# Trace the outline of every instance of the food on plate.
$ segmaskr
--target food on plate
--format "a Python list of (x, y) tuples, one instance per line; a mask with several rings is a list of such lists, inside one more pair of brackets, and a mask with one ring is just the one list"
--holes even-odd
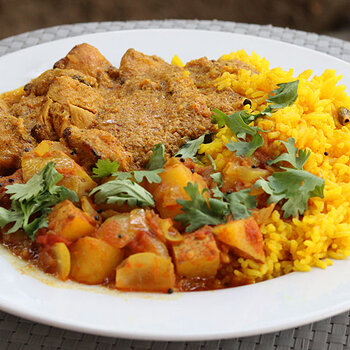
[(335, 259), (343, 259), (350, 255), (350, 208), (349, 204), (350, 156), (350, 100), (334, 71), (326, 70), (321, 76), (313, 76), (310, 69), (294, 77), (292, 70), (271, 69), (268, 62), (254, 53), (250, 56), (241, 50), (212, 61), (204, 57), (184, 64), (176, 54), (170, 64), (160, 58), (129, 49), (122, 57), (119, 68), (114, 67), (97, 49), (87, 44), (76, 46), (50, 69), (21, 88), (0, 95), (0, 223), (2, 244), (21, 258), (64, 281), (69, 279), (83, 284), (100, 284), (125, 291), (163, 292), (211, 290), (238, 286), (266, 280), (295, 271), (308, 271), (313, 267), (326, 268)]

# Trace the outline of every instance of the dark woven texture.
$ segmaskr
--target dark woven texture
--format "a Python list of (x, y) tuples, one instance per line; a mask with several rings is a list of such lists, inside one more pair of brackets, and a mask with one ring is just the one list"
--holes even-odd
[[(273, 349), (278, 350), (350, 350), (350, 316), (348, 312), (311, 324), (302, 327), (274, 333), (243, 338), (202, 342), (158, 342), (120, 339), (97, 336), (63, 330), (31, 322), (5, 313), (0, 311), (0, 349), (17, 350), (27, 349), (34, 350), (44, 349), (49, 350), (73, 350), (77, 349), (90, 350), (108, 350), (112, 349), (125, 350), (267, 350)], [(35, 31), (8, 38), (0, 41), (0, 56), (23, 48), (50, 41), (83, 34), (119, 30), (154, 28), (176, 28), (201, 29), (223, 31), (247, 34), (274, 39), (295, 44), (324, 52), (350, 62), (350, 43), (342, 40), (316, 34), (276, 27), (217, 21), (200, 21), (169, 20), (165, 21), (109, 22), (59, 26)]]

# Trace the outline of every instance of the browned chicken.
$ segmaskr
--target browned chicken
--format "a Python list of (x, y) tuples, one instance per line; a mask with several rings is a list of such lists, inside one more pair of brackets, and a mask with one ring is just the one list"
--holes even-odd
[[(229, 89), (217, 91), (214, 81), (225, 71), (235, 73), (241, 68), (250, 68), (237, 61), (210, 61), (204, 58), (188, 63), (185, 68), (170, 65), (157, 56), (148, 56), (129, 48), (121, 60), (120, 69), (116, 68), (95, 48), (87, 44), (82, 44), (75, 47), (50, 70), (45, 72), (25, 86), (23, 90), (16, 93), (16, 98), (0, 98), (0, 117), (1, 130), (0, 170), (18, 167), (21, 154), (25, 148), (31, 148), (38, 142), (47, 139), (56, 141), (60, 140), (76, 152), (81, 164), (89, 171), (99, 158), (107, 158), (120, 161), (122, 169), (140, 168), (145, 165), (155, 144), (163, 142), (168, 156), (173, 155), (187, 140), (196, 138), (207, 132), (212, 131), (214, 127), (211, 121), (211, 109), (216, 107), (230, 113), (242, 108), (242, 97)], [(190, 76), (185, 72), (190, 70)]]
[(215, 80), (225, 72), (236, 73), (241, 69), (253, 70), (248, 65), (238, 61), (221, 61), (209, 60), (205, 57), (191, 61), (186, 64), (185, 69), (189, 71), (190, 75), (199, 91), (208, 98), (208, 106), (210, 109), (217, 108), (226, 113), (230, 114), (238, 110), (242, 109), (242, 97), (229, 88), (219, 91), (215, 85)]
[(33, 148), (36, 144), (35, 142), (26, 131), (23, 124), (23, 119), (10, 116), (2, 116), (0, 120), (0, 170), (1, 174), (9, 173), (14, 170), (19, 168), (21, 164), (20, 162), (21, 156), (24, 152), (28, 151)]
[(91, 166), (95, 165), (98, 159), (104, 159), (117, 160), (120, 165), (120, 169), (127, 171), (132, 167), (133, 161), (132, 155), (126, 151), (116, 137), (109, 133), (98, 129), (87, 129), (89, 130), (80, 129), (74, 126), (70, 126), (65, 129), (63, 133), (63, 139), (66, 143), (68, 147), (76, 152), (79, 159), (79, 163), (87, 169), (91, 169)]

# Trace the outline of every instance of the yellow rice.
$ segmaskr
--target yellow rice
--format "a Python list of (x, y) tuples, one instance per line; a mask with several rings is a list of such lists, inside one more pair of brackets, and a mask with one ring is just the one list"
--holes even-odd
[[(271, 118), (262, 118), (257, 121), (259, 128), (270, 130), (265, 139), (269, 144), (269, 152), (272, 158), (286, 150), (278, 140), (287, 141), (289, 137), (294, 137), (298, 148), (311, 150), (311, 155), (305, 166), (305, 170), (325, 179), (325, 199), (316, 197), (309, 200), (309, 208), (302, 217), (289, 220), (282, 219), (280, 213), (275, 210), (269, 219), (261, 228), (264, 238), (264, 247), (266, 255), (266, 263), (259, 263), (250, 259), (239, 258), (235, 268), (231, 267), (231, 271), (238, 279), (248, 277), (254, 282), (272, 278), (294, 271), (308, 271), (313, 267), (325, 268), (333, 263), (331, 259), (345, 259), (350, 253), (350, 128), (338, 124), (336, 111), (339, 106), (350, 107), (350, 98), (345, 92), (345, 87), (337, 84), (341, 77), (333, 70), (327, 70), (320, 76), (312, 76), (312, 71), (308, 70), (297, 76), (293, 76), (293, 70), (285, 71), (280, 68), (269, 69), (269, 62), (254, 53), (250, 56), (242, 50), (222, 57), (222, 59), (237, 59), (253, 66), (260, 74), (255, 74), (243, 69), (237, 75), (226, 72), (216, 80), (218, 90), (230, 87), (252, 101), (252, 111), (262, 111), (266, 106), (265, 101), (269, 93), (276, 88), (276, 84), (299, 79), (298, 99), (294, 105), (283, 109), (273, 114)], [(222, 170), (226, 163), (230, 161), (230, 153), (224, 145), (234, 135), (225, 127), (216, 136), (214, 142), (201, 146), (201, 153), (210, 154), (216, 162), (218, 170)], [(328, 151), (328, 156), (323, 154)]]

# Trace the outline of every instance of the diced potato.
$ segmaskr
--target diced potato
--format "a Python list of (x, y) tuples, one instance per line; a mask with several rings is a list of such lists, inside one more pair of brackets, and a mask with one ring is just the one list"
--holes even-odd
[(160, 174), (159, 174), (162, 180), (160, 184), (152, 184), (149, 189), (153, 196), (156, 204), (156, 208), (162, 218), (173, 218), (181, 212), (181, 206), (175, 202), (179, 199), (184, 199), (188, 200), (190, 199), (184, 189), (190, 181), (192, 183), (197, 182), (200, 192), (207, 186), (205, 179), (201, 176), (195, 173), (192, 173), (189, 168), (188, 168), (177, 160), (173, 158), (165, 167), (165, 170)]
[(169, 258), (168, 250), (163, 242), (161, 242), (153, 232), (146, 218), (145, 210), (141, 209), (135, 209), (128, 213), (120, 213), (109, 218), (103, 223), (95, 233), (95, 237), (100, 238), (117, 248), (122, 248), (127, 246), (128, 254), (133, 254), (141, 252), (151, 252)]
[(223, 171), (223, 190), (229, 189), (231, 188), (235, 188), (237, 181), (245, 185), (250, 185), (254, 183), (258, 179), (261, 177), (267, 177), (270, 173), (267, 169), (253, 168), (250, 166), (244, 166), (238, 165), (232, 162), (229, 162)]
[(219, 267), (220, 261), (220, 253), (213, 235), (209, 227), (204, 227), (193, 233), (188, 233), (183, 235), (183, 240), (178, 244), (173, 244), (173, 253), (177, 274), (187, 277), (206, 277), (215, 276)]
[(55, 232), (56, 234), (66, 238), (73, 241), (81, 237), (93, 234), (96, 229), (96, 224), (95, 220), (78, 208), (69, 200), (66, 200), (56, 205), (51, 212), (48, 217), (49, 223), (49, 229)]
[(165, 292), (170, 288), (174, 288), (175, 280), (174, 268), (171, 260), (149, 252), (145, 252), (132, 255), (126, 259), (117, 267), (116, 274), (116, 287), (123, 290), (134, 291)]
[(83, 169), (72, 159), (62, 151), (49, 150), (48, 152), (43, 153), (48, 145), (41, 146), (41, 143), (39, 146), (39, 154), (43, 154), (40, 157), (35, 151), (26, 153), (22, 157), (22, 162), (23, 178), (26, 183), (34, 174), (39, 173), (45, 166), (48, 162), (55, 162), (57, 171), (64, 176), (62, 180), (58, 182), (58, 184), (66, 187), (76, 192), (79, 198), (87, 194), (97, 185)]
[(98, 213), (95, 208), (93, 204), (91, 199), (89, 197), (85, 196), (82, 196), (80, 200), (82, 209), (85, 213), (92, 217), (94, 217), (98, 215)]
[(139, 232), (136, 238), (130, 243), (128, 247), (129, 251), (133, 254), (143, 252), (151, 252), (158, 255), (162, 256), (166, 258), (170, 258), (169, 255), (168, 250), (165, 244), (158, 239), (149, 232)]
[(163, 234), (166, 241), (174, 243), (175, 242), (179, 242), (183, 240), (183, 237), (179, 232), (173, 225), (174, 225), (173, 221), (169, 218), (167, 219), (163, 219), (159, 218), (158, 223), (159, 221), (159, 226)]
[(272, 203), (267, 207), (259, 209), (255, 209), (252, 211), (252, 215), (258, 225), (262, 225), (262, 224), (267, 222), (267, 221), (270, 217), (275, 207), (275, 203)]
[(225, 224), (219, 225), (213, 228), (213, 232), (217, 235), (217, 239), (232, 247), (236, 254), (245, 258), (250, 258), (261, 262), (265, 262), (265, 256), (263, 246), (263, 238), (260, 230), (258, 225), (253, 217), (248, 218), (243, 220), (232, 221)]
[(115, 268), (123, 260), (123, 254), (122, 250), (111, 246), (103, 240), (91, 237), (85, 237), (81, 238), (70, 246), (71, 260), (71, 268), (70, 277), (78, 282), (88, 284), (95, 284), (102, 283), (107, 277), (111, 276)]
[(102, 239), (107, 242), (111, 245), (117, 248), (123, 248), (128, 244), (134, 239), (136, 235), (136, 231), (131, 229), (129, 226), (130, 214), (126, 213), (120, 213), (109, 218), (103, 223), (95, 233), (95, 237)]
[(61, 280), (65, 281), (68, 277), (70, 272), (71, 266), (70, 252), (65, 243), (61, 242), (57, 242), (50, 248), (50, 252), (53, 257), (56, 261), (56, 271), (57, 275)]

